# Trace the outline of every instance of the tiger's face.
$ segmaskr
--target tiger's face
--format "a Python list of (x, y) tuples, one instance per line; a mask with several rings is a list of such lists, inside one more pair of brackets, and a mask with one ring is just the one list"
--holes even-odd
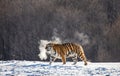
[(48, 43), (45, 48), (47, 51), (46, 53), (48, 54), (52, 54), (51, 53), (53, 50), (54, 43)]

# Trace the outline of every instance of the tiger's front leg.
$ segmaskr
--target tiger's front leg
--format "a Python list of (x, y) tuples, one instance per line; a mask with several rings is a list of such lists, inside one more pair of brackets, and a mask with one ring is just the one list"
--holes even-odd
[(62, 57), (62, 60), (63, 64), (66, 64), (66, 57), (64, 55), (60, 57)]
[(48, 64), (52, 65), (50, 64), (55, 61), (57, 58), (55, 57), (50, 56), (50, 63)]
[(52, 57), (50, 55), (50, 64), (49, 62), (50, 66), (52, 62)]

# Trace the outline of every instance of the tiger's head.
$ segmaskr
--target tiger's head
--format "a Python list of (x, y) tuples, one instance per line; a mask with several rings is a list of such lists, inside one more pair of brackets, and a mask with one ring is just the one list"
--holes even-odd
[(54, 47), (55, 43), (48, 43), (45, 48), (47, 52), (45, 53), (50, 54), (51, 54), (52, 49), (53, 51), (53, 45)]

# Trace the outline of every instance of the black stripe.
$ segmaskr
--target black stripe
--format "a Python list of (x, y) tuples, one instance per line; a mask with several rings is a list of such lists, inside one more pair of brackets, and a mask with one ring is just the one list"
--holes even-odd
[(78, 50), (76, 45), (74, 43), (74, 49), (77, 54), (78, 52)]
[(60, 49), (61, 52), (64, 56), (65, 54), (65, 52), (63, 48), (65, 47), (62, 45), (61, 44)]
[(71, 50), (73, 50), (73, 46), (71, 42), (69, 45)]
[(72, 44), (72, 49), (73, 47), (72, 51), (76, 53), (75, 46), (76, 45)]
[(66, 42), (65, 46), (67, 47), (67, 51), (70, 51), (68, 44)]

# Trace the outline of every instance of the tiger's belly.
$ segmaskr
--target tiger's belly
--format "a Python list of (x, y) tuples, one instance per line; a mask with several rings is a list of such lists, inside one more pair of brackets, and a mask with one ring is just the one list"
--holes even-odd
[(58, 58), (58, 59), (62, 59), (60, 55), (61, 54), (59, 54), (55, 52), (54, 51), (51, 55), (51, 57)]
[[(70, 52), (66, 54), (65, 55), (66, 58), (75, 57), (76, 55), (76, 53)], [(60, 55), (61, 54), (59, 54), (55, 52), (51, 54), (51, 56), (59, 59), (62, 59)]]
[(75, 57), (76, 55), (76, 53), (68, 53), (66, 56), (66, 58)]

